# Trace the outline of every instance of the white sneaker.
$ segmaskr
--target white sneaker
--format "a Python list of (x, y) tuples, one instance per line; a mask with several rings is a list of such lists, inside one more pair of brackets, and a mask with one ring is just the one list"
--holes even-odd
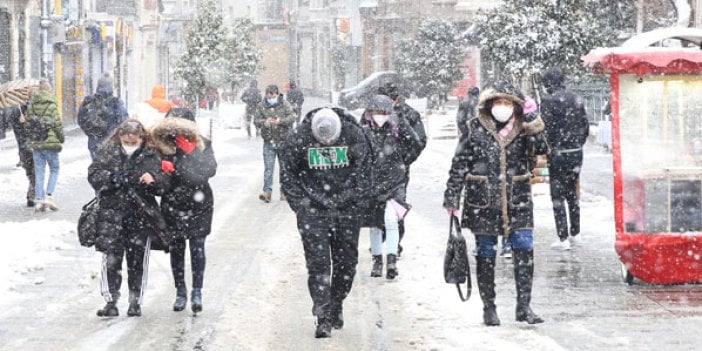
[(559, 240), (551, 244), (550, 248), (556, 250), (563, 250), (561, 251), (571, 250), (571, 244), (569, 240), (567, 240), (561, 241)]
[(574, 236), (569, 236), (569, 239), (571, 246), (576, 247), (577, 247), (581, 246), (583, 241), (582, 236), (583, 235), (579, 234)]
[(45, 197), (44, 202), (44, 206), (49, 209), (53, 211), (57, 211), (59, 209), (56, 205), (51, 195), (49, 195)]
[(45, 211), (46, 206), (45, 208), (44, 200), (36, 199), (34, 201), (34, 211), (37, 212), (41, 212)]

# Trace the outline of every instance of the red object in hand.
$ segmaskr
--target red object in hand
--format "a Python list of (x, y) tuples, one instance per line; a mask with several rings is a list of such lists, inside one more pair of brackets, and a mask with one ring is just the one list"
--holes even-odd
[(163, 172), (167, 173), (171, 173), (175, 171), (175, 169), (174, 164), (170, 161), (166, 160), (162, 160), (161, 163), (161, 168)]
[(191, 141), (184, 137), (185, 136), (178, 135), (180, 136), (176, 136), (175, 140), (176, 146), (185, 152), (186, 154), (190, 154), (195, 148), (197, 144), (196, 141)]

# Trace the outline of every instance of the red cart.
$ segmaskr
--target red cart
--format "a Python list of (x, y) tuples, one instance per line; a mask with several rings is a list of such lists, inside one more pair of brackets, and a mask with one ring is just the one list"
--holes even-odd
[[(616, 235), (615, 249), (621, 260), (623, 279), (631, 285), (635, 278), (648, 283), (668, 284), (702, 282), (702, 50), (702, 30), (690, 28), (668, 28), (642, 34), (627, 41), (620, 47), (595, 49), (582, 58), (585, 64), (597, 73), (609, 74), (611, 87), (612, 143), (614, 182), (614, 211)], [(671, 39), (683, 39), (680, 43), (694, 43), (696, 47), (651, 47), (650, 44)]]

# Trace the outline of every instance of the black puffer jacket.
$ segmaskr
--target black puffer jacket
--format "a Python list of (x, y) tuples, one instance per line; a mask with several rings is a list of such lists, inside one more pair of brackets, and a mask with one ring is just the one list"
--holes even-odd
[[(405, 99), (400, 96), (393, 107), (394, 110), (399, 116), (404, 117), (415, 132), (418, 144), (417, 144), (415, 149), (409, 154), (404, 159), (406, 163), (407, 167), (417, 159), (426, 146), (427, 140), (426, 132), (419, 112), (406, 103)], [(415, 138), (415, 135), (405, 135), (405, 139), (411, 138)]]
[(378, 227), (384, 225), (383, 215), (386, 202), (392, 198), (402, 203), (405, 201), (404, 190), (408, 174), (407, 169), (417, 158), (426, 144), (410, 124), (407, 118), (394, 112), (389, 120), (380, 128), (374, 127), (370, 111), (365, 111), (361, 120), (363, 126), (371, 141), (373, 152), (373, 164), (372, 187), (370, 194), (371, 203), (369, 214), (364, 221), (364, 226)]
[[(533, 209), (530, 180), (530, 170), (529, 159), (536, 154), (544, 154), (548, 152), (548, 146), (542, 132), (544, 127), (542, 119), (537, 116), (533, 121), (525, 122), (522, 112), (523, 97), (519, 91), (510, 86), (503, 85), (486, 89), (481, 95), (477, 117), (469, 120), (467, 133), (462, 135), (453, 158), (444, 198), (444, 208), (458, 208), (462, 192), (465, 187), (465, 196), (462, 217), (462, 226), (471, 229), (474, 234), (491, 235), (509, 235), (512, 230), (533, 228)], [(495, 121), (490, 112), (492, 101), (499, 97), (508, 98), (517, 104), (514, 127), (504, 139), (499, 139)]]
[(336, 142), (330, 145), (323, 145), (314, 138), (311, 127), (312, 116), (320, 109), (310, 111), (299, 125), (288, 137), (281, 151), (282, 189), (292, 210), (296, 212), (304, 211), (307, 215), (322, 216), (357, 215), (368, 206), (368, 194), (370, 190), (371, 178), (372, 156), (370, 142), (361, 127), (351, 115), (343, 109), (332, 108), (340, 117), (342, 124), (341, 134)]
[[(175, 171), (171, 173), (171, 182), (170, 187), (162, 197), (161, 209), (167, 222), (175, 237), (188, 239), (193, 237), (209, 235), (211, 229), (214, 207), (213, 193), (208, 180), (216, 174), (217, 164), (211, 144), (209, 140), (199, 135), (196, 123), (182, 118), (166, 118), (157, 123), (152, 130), (152, 137), (155, 144), (163, 155), (163, 159), (173, 163)], [(175, 147), (175, 138), (179, 134), (190, 140), (197, 140), (197, 146), (190, 154), (186, 154), (179, 148)]]
[[(160, 215), (155, 197), (161, 195), (168, 186), (170, 181), (169, 177), (161, 172), (160, 165), (160, 158), (155, 150), (143, 146), (130, 157), (125, 154), (120, 144), (104, 144), (98, 151), (97, 157), (88, 168), (88, 180), (93, 188), (100, 191), (100, 208), (98, 216), (98, 235), (95, 246), (96, 250), (103, 252), (125, 246), (127, 239), (146, 245), (148, 231), (135, 229), (149, 227), (148, 223), (156, 221), (162, 221), (162, 218), (150, 218), (149, 215)], [(152, 174), (155, 182), (149, 185), (139, 183), (139, 177), (145, 173)]]

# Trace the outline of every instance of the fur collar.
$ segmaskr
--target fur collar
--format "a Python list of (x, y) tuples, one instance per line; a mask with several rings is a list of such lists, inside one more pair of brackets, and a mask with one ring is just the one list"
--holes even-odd
[(163, 155), (174, 155), (176, 152), (175, 137), (181, 135), (190, 140), (197, 140), (197, 145), (200, 150), (204, 150), (205, 146), (204, 142), (200, 136), (197, 124), (195, 122), (181, 118), (164, 118), (157, 123), (151, 130), (151, 137), (154, 145)]

